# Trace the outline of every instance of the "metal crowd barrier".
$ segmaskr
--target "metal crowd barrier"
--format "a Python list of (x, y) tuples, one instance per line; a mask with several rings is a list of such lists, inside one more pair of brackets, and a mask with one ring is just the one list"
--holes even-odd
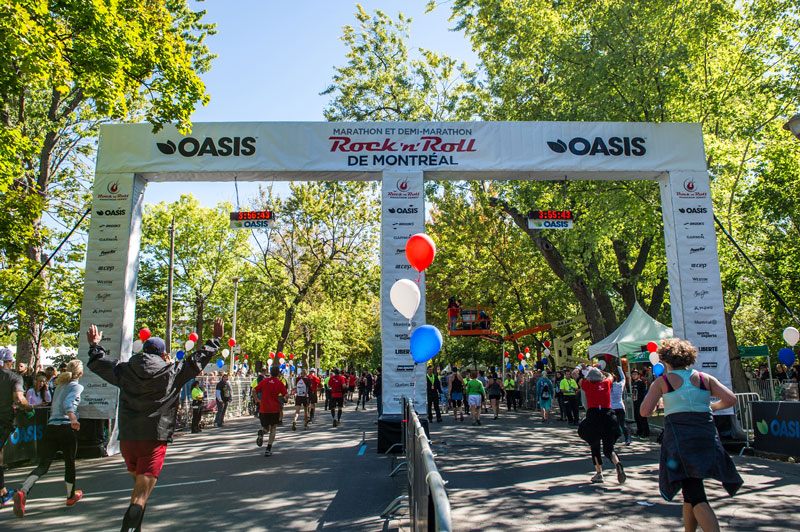
[[(181, 391), (180, 402), (176, 428), (181, 429), (191, 424), (191, 392), (192, 384), (195, 380), (199, 381), (204, 392), (206, 406), (203, 419), (206, 424), (213, 423), (216, 413), (216, 385), (221, 379), (221, 375), (215, 375), (201, 374), (187, 383)], [(231, 400), (226, 411), (225, 419), (253, 415), (255, 406), (252, 402), (250, 385), (252, 377), (232, 377), (228, 383), (231, 388)]]
[(750, 447), (754, 440), (754, 427), (752, 426), (751, 403), (754, 401), (760, 401), (762, 397), (757, 393), (735, 393), (737, 401), (735, 412), (736, 418), (743, 430), (746, 436), (746, 447)]
[(426, 531), (448, 532), (452, 531), (451, 509), (444, 482), (437, 468), (429, 442), (411, 401), (405, 402), (404, 429), (405, 448), (408, 471), (408, 496), (411, 527), (415, 531)]

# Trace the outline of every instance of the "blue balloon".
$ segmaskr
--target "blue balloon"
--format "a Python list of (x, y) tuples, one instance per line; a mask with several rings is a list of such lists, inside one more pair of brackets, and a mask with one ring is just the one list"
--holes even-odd
[(286, 366), (285, 364), (281, 364), (278, 369), (282, 371), (285, 370)]
[(431, 325), (422, 325), (412, 332), (410, 342), (410, 346), (413, 359), (415, 363), (424, 363), (436, 356), (441, 349), (443, 342), (442, 334), (437, 328)]
[(506, 368), (509, 369), (513, 366), (512, 365), (509, 361), (506, 365)]
[(176, 356), (177, 360), (181, 360), (185, 355), (184, 351), (180, 350), (176, 352)]
[(548, 363), (548, 359), (545, 357), (544, 356), (541, 360), (541, 361), (543, 365), (547, 365)]
[(220, 358), (217, 362), (217, 366), (220, 368), (222, 368), (224, 364), (223, 360), (221, 359)]
[(523, 372), (524, 368), (523, 364), (519, 364), (518, 368), (521, 372), (522, 370)]
[(778, 354), (779, 361), (783, 364), (788, 366), (792, 366), (795, 361), (795, 355), (792, 349), (788, 348), (781, 348)]
[(653, 372), (655, 376), (660, 376), (664, 373), (665, 368), (662, 363), (659, 362), (653, 366)]

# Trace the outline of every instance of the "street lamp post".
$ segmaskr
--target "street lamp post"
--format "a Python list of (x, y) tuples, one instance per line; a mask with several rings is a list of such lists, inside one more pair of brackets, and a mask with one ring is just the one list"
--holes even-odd
[(793, 116), (783, 125), (783, 129), (789, 131), (800, 141), (800, 113), (797, 113)]
[[(232, 334), (231, 336), (235, 341), (236, 337), (237, 309), (238, 289), (238, 283), (243, 279), (239, 275), (231, 278), (234, 284), (234, 304), (233, 315)], [(232, 347), (230, 355), (229, 368), (229, 374), (232, 378), (233, 373), (232, 369), (235, 358)]]

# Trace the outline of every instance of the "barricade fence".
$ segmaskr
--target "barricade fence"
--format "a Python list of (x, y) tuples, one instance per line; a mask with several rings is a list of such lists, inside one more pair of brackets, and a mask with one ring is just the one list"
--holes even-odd
[(423, 531), (450, 532), (452, 528), (451, 509), (444, 482), (437, 468), (428, 438), (411, 401), (404, 401), (404, 442), (408, 473), (408, 497), (411, 528), (414, 532)]
[(746, 446), (749, 447), (753, 442), (755, 437), (754, 428), (752, 423), (751, 402), (762, 400), (758, 393), (735, 393), (737, 401), (735, 412), (736, 417), (746, 436)]
[[(192, 401), (191, 394), (192, 385), (195, 380), (199, 382), (204, 393), (204, 401), (203, 424), (208, 425), (213, 424), (217, 413), (216, 394), (216, 385), (221, 380), (221, 376), (201, 374), (187, 383), (181, 391), (176, 428), (183, 429), (191, 424), (192, 410), (191, 405)], [(231, 399), (228, 404), (224, 419), (254, 415), (256, 411), (256, 406), (252, 399), (250, 384), (253, 378), (247, 377), (231, 377), (228, 382), (231, 389)]]

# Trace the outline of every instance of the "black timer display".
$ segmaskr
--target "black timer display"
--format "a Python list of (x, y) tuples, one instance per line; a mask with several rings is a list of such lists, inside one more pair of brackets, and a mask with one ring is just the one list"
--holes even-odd
[(530, 212), (529, 217), (536, 220), (572, 220), (573, 218), (572, 212), (568, 210), (534, 210)]
[(273, 219), (273, 211), (244, 211), (240, 212), (230, 212), (230, 220), (233, 221), (266, 220), (270, 220)]

